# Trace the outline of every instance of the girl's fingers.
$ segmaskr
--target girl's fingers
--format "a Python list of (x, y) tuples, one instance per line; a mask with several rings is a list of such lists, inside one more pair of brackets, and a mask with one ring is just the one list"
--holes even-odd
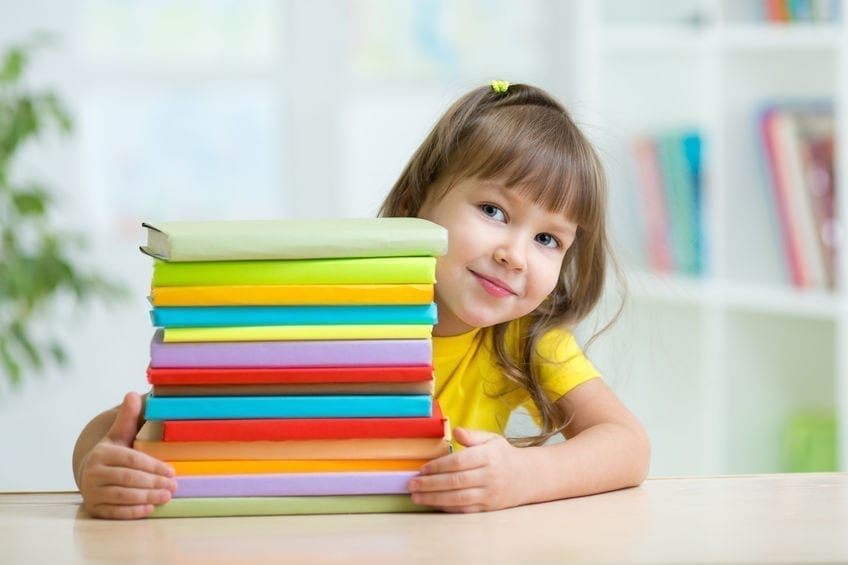
[(411, 479), (408, 486), (411, 492), (429, 492), (452, 491), (484, 486), (485, 475), (482, 469), (472, 469), (463, 471), (447, 473), (424, 475), (420, 475)]
[(434, 507), (448, 511), (451, 507), (457, 511), (470, 511), (475, 508), (483, 509), (483, 502), (486, 491), (481, 488), (466, 489), (451, 491), (427, 492), (416, 492), (412, 493), (412, 501), (417, 504)]
[(177, 484), (175, 479), (130, 468), (124, 467), (115, 467), (107, 466), (102, 468), (94, 479), (97, 485), (101, 487), (112, 486), (145, 489), (159, 489), (172, 491), (176, 490)]
[(97, 499), (94, 506), (112, 505), (127, 506), (135, 506), (152, 504), (155, 505), (163, 504), (169, 501), (172, 495), (171, 491), (166, 489), (152, 489), (130, 488), (119, 486), (104, 486), (99, 488)]
[(141, 471), (166, 477), (173, 477), (175, 474), (173, 468), (164, 462), (139, 451), (129, 448), (118, 446), (108, 446), (108, 448), (104, 448), (102, 454), (99, 454), (99, 463), (108, 467), (122, 467), (134, 469)]
[(420, 472), (423, 475), (455, 472), (482, 467), (488, 464), (485, 454), (478, 449), (468, 449), (455, 453), (437, 458), (428, 462), (421, 467)]
[(155, 506), (151, 504), (146, 504), (130, 506), (124, 506), (104, 504), (99, 504), (88, 508), (89, 513), (98, 518), (113, 519), (138, 519), (146, 517), (153, 512)]

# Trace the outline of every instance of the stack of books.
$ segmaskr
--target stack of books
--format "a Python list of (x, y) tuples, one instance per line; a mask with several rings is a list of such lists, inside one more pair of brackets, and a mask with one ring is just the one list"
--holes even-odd
[(433, 294), (435, 257), (447, 251), (447, 232), (438, 225), (414, 217), (320, 221), (177, 222), (148, 225), (148, 245), (141, 250), (154, 257), (151, 297), (154, 332), (148, 378), (153, 387), (146, 404), (145, 421), (133, 447), (171, 464), (176, 470), (177, 489), (172, 500), (154, 510), (153, 517), (361, 512), (398, 512), (426, 510), (411, 501), (406, 485), (426, 461), (450, 453), (449, 425), (433, 396), (432, 329), (437, 320)]

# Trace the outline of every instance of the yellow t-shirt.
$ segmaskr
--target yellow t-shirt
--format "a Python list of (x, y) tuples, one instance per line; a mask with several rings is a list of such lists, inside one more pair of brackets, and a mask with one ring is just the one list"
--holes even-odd
[[(523, 404), (533, 414), (537, 414), (526, 390), (519, 389), (504, 377), (496, 362), (491, 345), (491, 331), (477, 329), (457, 336), (433, 338), (435, 382), (435, 395), (451, 426), (482, 430), (503, 434), (511, 412)], [(600, 374), (580, 350), (572, 334), (565, 330), (553, 330), (540, 339), (537, 349), (543, 387), (550, 400), (556, 401), (576, 386)], [(517, 336), (515, 323), (507, 333), (507, 345), (515, 348)]]

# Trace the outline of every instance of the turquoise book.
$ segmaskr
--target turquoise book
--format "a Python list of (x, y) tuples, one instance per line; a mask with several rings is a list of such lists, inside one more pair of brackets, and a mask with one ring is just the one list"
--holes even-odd
[(272, 326), (277, 325), (320, 325), (435, 324), (437, 320), (436, 305), (432, 303), (424, 305), (370, 305), (364, 306), (350, 305), (306, 306), (224, 306), (194, 307), (155, 307), (151, 312), (151, 319), (154, 326), (171, 328), (186, 327)]
[(183, 397), (158, 397), (152, 394), (147, 397), (145, 416), (146, 420), (190, 420), (223, 419), (286, 418), (429, 417), (432, 413), (432, 395), (365, 395), (263, 396)]

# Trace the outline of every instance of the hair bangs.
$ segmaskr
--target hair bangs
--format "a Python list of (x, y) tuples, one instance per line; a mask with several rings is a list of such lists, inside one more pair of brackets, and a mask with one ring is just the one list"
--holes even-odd
[[(478, 121), (464, 142), (464, 151), (452, 161), (458, 166), (450, 172), (453, 177), (474, 177), (484, 179), (496, 179), (510, 189), (518, 190), (522, 195), (551, 211), (563, 214), (580, 226), (595, 225), (601, 212), (602, 203), (597, 201), (598, 188), (597, 167), (594, 155), (585, 154), (585, 141), (563, 134), (569, 129), (551, 125), (551, 112), (535, 107), (531, 108), (510, 108), (511, 113), (524, 115), (505, 116), (505, 110), (496, 119), (484, 117)], [(558, 114), (559, 119), (569, 119)]]

